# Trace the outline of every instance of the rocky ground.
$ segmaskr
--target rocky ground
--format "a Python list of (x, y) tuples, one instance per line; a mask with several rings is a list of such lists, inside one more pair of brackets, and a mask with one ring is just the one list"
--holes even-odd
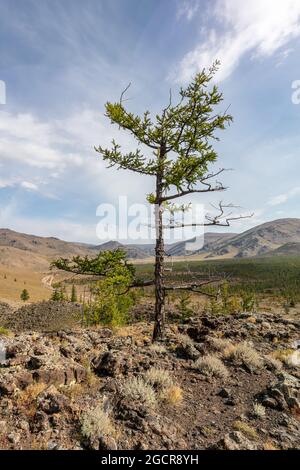
[(300, 363), (299, 356), (300, 320), (272, 314), (256, 313), (214, 317), (204, 314), (181, 325), (173, 324), (167, 328), (166, 341), (162, 344), (151, 345), (151, 324), (141, 323), (116, 331), (105, 328), (75, 328), (49, 332), (18, 332), (0, 335), (2, 350), (2, 362), (0, 370), (0, 449), (234, 449), (294, 449), (300, 447)]
[(14, 308), (6, 303), (0, 301), (0, 326), (14, 331), (24, 331), (28, 330), (41, 331), (56, 331), (62, 328), (71, 328), (81, 324), (82, 314), (82, 310), (80, 304), (68, 302), (54, 301), (45, 301), (41, 302), (26, 304), (24, 306)]

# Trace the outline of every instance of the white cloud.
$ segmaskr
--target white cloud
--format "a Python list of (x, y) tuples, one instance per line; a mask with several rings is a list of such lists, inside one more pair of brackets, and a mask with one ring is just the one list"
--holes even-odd
[(295, 187), (287, 192), (273, 197), (268, 201), (268, 204), (271, 206), (276, 206), (285, 203), (292, 198), (300, 194), (300, 187)]
[(180, 18), (185, 17), (188, 21), (192, 20), (199, 9), (200, 4), (199, 4), (198, 0), (179, 0), (177, 12), (177, 18), (180, 19)]
[[(32, 115), (22, 115), (0, 112), (0, 165), (1, 169), (0, 190), (10, 187), (16, 190), (11, 197), (13, 201), (13, 213), (6, 217), (6, 201), (0, 209), (0, 227), (8, 226), (17, 230), (45, 235), (52, 235), (71, 240), (96, 241), (96, 225), (99, 221), (95, 214), (98, 204), (105, 202), (117, 204), (119, 195), (128, 195), (128, 203), (137, 202), (144, 202), (154, 183), (150, 178), (139, 176), (127, 171), (118, 171), (114, 169), (106, 169), (106, 164), (94, 150), (94, 145), (110, 146), (113, 137), (119, 142), (125, 152), (138, 145), (128, 133), (121, 132), (99, 113), (86, 108), (63, 119), (45, 122)], [(47, 198), (61, 200), (63, 204), (54, 206), (57, 211), (56, 216), (50, 221), (37, 218), (39, 213), (45, 212), (42, 200), (37, 199), (38, 203), (35, 216), (26, 218), (21, 215), (26, 209), (26, 199), (23, 192), (18, 192), (19, 188)], [(77, 205), (81, 198), (88, 210), (89, 222), (80, 223), (88, 215), (81, 213), (82, 208)]]
[(35, 184), (31, 182), (26, 181), (22, 181), (20, 185), (23, 188), (30, 191), (36, 191), (38, 190), (38, 186)]
[(218, 31), (221, 27), (225, 31), (218, 34), (214, 28), (206, 34), (207, 39), (196, 46), (183, 57), (176, 72), (176, 80), (185, 82), (189, 80), (191, 76), (204, 67), (210, 66), (214, 60), (219, 59), (222, 65), (218, 73), (218, 80), (222, 80), (228, 77), (234, 70), (245, 53), (252, 53), (252, 57), (259, 58), (271, 56), (292, 40), (300, 35), (300, 0), (253, 0), (246, 2), (239, 0), (217, 0), (213, 9), (213, 17), (219, 26)]

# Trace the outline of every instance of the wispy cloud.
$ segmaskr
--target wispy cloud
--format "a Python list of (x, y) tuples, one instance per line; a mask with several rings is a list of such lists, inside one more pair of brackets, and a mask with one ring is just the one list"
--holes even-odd
[(178, 5), (177, 14), (177, 18), (179, 19), (183, 17), (187, 19), (188, 21), (192, 20), (199, 9), (200, 5), (199, 1), (197, 0), (179, 0)]
[(275, 206), (280, 205), (285, 203), (296, 196), (300, 195), (300, 187), (295, 187), (285, 193), (280, 194), (271, 198), (268, 202), (269, 205), (271, 206)]
[(20, 186), (25, 189), (31, 191), (38, 191), (38, 186), (35, 184), (31, 182), (26, 181), (22, 181)]
[(205, 34), (206, 39), (197, 45), (183, 57), (176, 71), (176, 80), (185, 82), (195, 73), (205, 67), (209, 66), (214, 60), (219, 59), (223, 62), (218, 75), (218, 81), (226, 78), (235, 70), (244, 54), (251, 53), (253, 58), (267, 57), (272, 55), (284, 46), (288, 45), (290, 41), (300, 35), (300, 0), (252, 0), (248, 2), (243, 2), (239, 0), (217, 0), (212, 8), (213, 16), (218, 25), (218, 29), (213, 28)]

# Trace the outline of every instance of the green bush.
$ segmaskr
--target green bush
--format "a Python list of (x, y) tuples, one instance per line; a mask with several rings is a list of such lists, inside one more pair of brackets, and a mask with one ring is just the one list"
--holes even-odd
[(188, 320), (193, 314), (194, 313), (192, 308), (191, 307), (191, 296), (186, 292), (184, 292), (180, 294), (178, 309), (179, 307), (180, 320), (183, 321)]

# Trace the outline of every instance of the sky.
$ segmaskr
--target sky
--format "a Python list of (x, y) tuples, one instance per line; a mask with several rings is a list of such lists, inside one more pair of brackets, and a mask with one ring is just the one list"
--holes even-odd
[(214, 169), (222, 167), (234, 169), (223, 174), (222, 182), (229, 188), (225, 193), (201, 196), (201, 202), (208, 211), (219, 199), (240, 206), (239, 213), (254, 213), (252, 218), (239, 220), (227, 230), (239, 232), (266, 221), (288, 217), (299, 217), (300, 181), (300, 132), (300, 0), (178, 0), (28, 0), (0, 0), (0, 227), (43, 236), (55, 236), (65, 240), (98, 243), (97, 230), (101, 212), (96, 207), (105, 204), (117, 205), (119, 196), (127, 196), (128, 205), (145, 203), (146, 195), (154, 189), (154, 179), (119, 170), (108, 169), (94, 149), (94, 145), (109, 146), (113, 137), (126, 151), (137, 146), (131, 137), (111, 124), (104, 114), (105, 102), (118, 100), (123, 89), (131, 82), (126, 104), (129, 110), (140, 113), (147, 109), (156, 114), (168, 101), (170, 87), (173, 96), (199, 71), (218, 58), (222, 63), (215, 79), (224, 96), (224, 110), (229, 106), (235, 122), (220, 137), (216, 147), (219, 159)]

